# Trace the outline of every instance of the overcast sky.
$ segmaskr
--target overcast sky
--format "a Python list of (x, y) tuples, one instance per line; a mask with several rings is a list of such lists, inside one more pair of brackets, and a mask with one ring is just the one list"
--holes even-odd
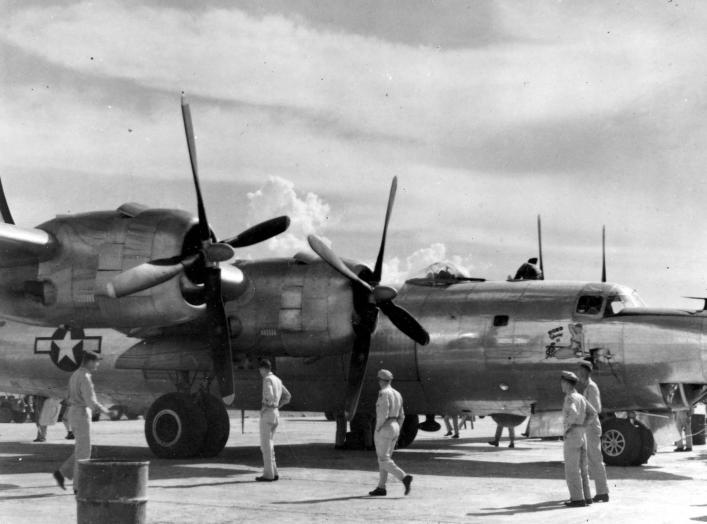
[(397, 174), (400, 186), (389, 233), (384, 280), (392, 281), (438, 258), (454, 259), (467, 267), (472, 275), (501, 280), (536, 251), (536, 214), (542, 215), (546, 275), (550, 279), (599, 280), (602, 226), (607, 225), (608, 279), (635, 288), (651, 306), (699, 306), (680, 295), (707, 295), (706, 261), (707, 181), (703, 176), (707, 158), (707, 4), (689, 1), (468, 1), (216, 1), (64, 2), (18, 0), (0, 3), (0, 172), (17, 224), (32, 227), (58, 214), (115, 208), (125, 201), (196, 211), (180, 111), (180, 92), (188, 94), (194, 123), (202, 185), (211, 225), (219, 237), (229, 237), (258, 221), (286, 212), (294, 219), (290, 233), (238, 256), (290, 255), (305, 247), (304, 236), (312, 231), (328, 239), (340, 255), (372, 263), (376, 256), (390, 181)]

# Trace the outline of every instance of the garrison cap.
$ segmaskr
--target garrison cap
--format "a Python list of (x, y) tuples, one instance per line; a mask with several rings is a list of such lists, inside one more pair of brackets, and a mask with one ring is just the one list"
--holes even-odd
[(82, 355), (82, 362), (85, 361), (98, 361), (103, 359), (103, 357), (99, 354), (93, 351), (84, 351)]
[(594, 371), (593, 370), (593, 366), (592, 363), (586, 360), (583, 360), (578, 363), (578, 364), (586, 369), (590, 372)]
[(383, 380), (390, 381), (393, 379), (393, 375), (390, 371), (383, 369), (382, 369), (378, 371), (377, 376), (379, 379)]
[(572, 384), (576, 384), (579, 380), (576, 374), (570, 371), (562, 371), (561, 379), (566, 381)]

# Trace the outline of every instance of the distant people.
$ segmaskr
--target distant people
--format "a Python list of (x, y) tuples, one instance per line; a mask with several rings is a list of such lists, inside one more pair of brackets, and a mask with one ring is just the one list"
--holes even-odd
[(259, 362), (258, 368), (262, 379), (262, 399), (260, 415), (260, 443), (264, 466), (263, 475), (256, 477), (256, 481), (267, 482), (277, 481), (279, 477), (275, 458), (274, 445), (274, 435), (279, 422), (279, 408), (289, 403), (291, 399), (291, 395), (282, 382), (272, 371), (272, 366), (269, 360), (264, 359)]
[(675, 420), (679, 436), (678, 440), (675, 441), (675, 447), (674, 451), (679, 452), (683, 452), (692, 451), (692, 447), (693, 443), (691, 421), (694, 410), (691, 406), (689, 409), (677, 411), (675, 413)]
[(33, 442), (46, 442), (47, 426), (40, 423), (40, 418), (42, 410), (46, 397), (38, 395), (33, 395), (32, 398), (33, 415), (33, 419), (36, 425), (37, 431), (37, 435)]
[(587, 467), (587, 451), (584, 424), (588, 407), (585, 398), (575, 390), (578, 380), (577, 375), (569, 371), (562, 371), (561, 380), (561, 389), (565, 395), (563, 407), (564, 445), (564, 462), (565, 476), (571, 499), (564, 504), (568, 507), (582, 507), (592, 503)]
[(444, 414), (443, 418), (447, 432), (444, 436), (451, 436), (452, 438), (459, 439), (459, 427), (458, 416), (455, 414), (450, 416), (449, 414)]
[(593, 502), (609, 502), (607, 477), (602, 455), (601, 444), (602, 427), (599, 418), (602, 408), (600, 393), (597, 385), (591, 378), (593, 367), (591, 362), (584, 360), (579, 363), (578, 376), (584, 388), (583, 395), (587, 403), (591, 405), (596, 414), (585, 419), (585, 437), (587, 445), (587, 450), (589, 473), (595, 482), (596, 494), (593, 498)]
[(67, 432), (65, 439), (74, 441), (75, 437), (72, 431), (68, 415), (69, 407), (68, 400), (64, 399), (61, 403), (61, 409), (59, 413), (59, 420), (61, 420)]
[(498, 447), (501, 439), (504, 428), (508, 428), (509, 438), (509, 443), (508, 448), (515, 448), (514, 440), (515, 442), (515, 431), (514, 422), (510, 421), (506, 422), (502, 415), (495, 415), (500, 422), (497, 422), (497, 425), (494, 439), (488, 442), (491, 446)]
[(389, 472), (404, 484), (404, 495), (409, 494), (413, 477), (407, 474), (393, 462), (392, 457), (404, 418), (403, 400), (401, 394), (390, 385), (394, 377), (390, 371), (382, 369), (377, 372), (378, 381), (380, 389), (376, 405), (376, 424), (374, 436), (374, 441), (379, 467), (379, 481), (377, 487), (368, 494), (374, 496), (387, 496), (386, 484)]
[(65, 478), (73, 479), (74, 493), (77, 490), (79, 471), (78, 465), (80, 460), (91, 458), (91, 426), (93, 409), (97, 409), (106, 415), (110, 411), (97, 401), (91, 374), (96, 371), (102, 358), (99, 354), (91, 351), (83, 351), (81, 365), (70, 377), (68, 389), (69, 418), (71, 427), (75, 434), (75, 445), (73, 454), (61, 465), (60, 469), (55, 471), (53, 475), (60, 488), (65, 489)]
[(526, 262), (521, 265), (517, 271), (515, 275), (514, 280), (537, 280), (542, 279), (542, 272), (537, 265), (538, 261), (537, 257), (532, 257)]

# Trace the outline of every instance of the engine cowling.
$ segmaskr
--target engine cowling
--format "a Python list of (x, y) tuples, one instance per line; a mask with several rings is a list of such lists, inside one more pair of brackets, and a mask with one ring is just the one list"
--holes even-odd
[(58, 217), (38, 226), (55, 238), (59, 248), (51, 259), (15, 271), (14, 282), (4, 282), (6, 288), (16, 292), (21, 290), (23, 300), (10, 306), (12, 316), (28, 318), (34, 323), (52, 325), (67, 324), (88, 327), (109, 327), (128, 330), (176, 324), (200, 318), (206, 310), (203, 304), (195, 300), (185, 301), (179, 277), (146, 290), (121, 298), (109, 298), (106, 293), (106, 284), (121, 272), (146, 261), (180, 255), (192, 247), (197, 218), (182, 210), (151, 209), (135, 204), (125, 204), (115, 211), (105, 211)]

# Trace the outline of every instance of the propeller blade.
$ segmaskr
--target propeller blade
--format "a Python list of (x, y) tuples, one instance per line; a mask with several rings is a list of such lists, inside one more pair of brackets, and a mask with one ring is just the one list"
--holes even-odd
[(389, 195), (384, 224), (383, 232), (380, 246), (374, 269), (372, 280), (373, 284), (378, 284), (381, 280), (382, 270), (382, 266), (388, 226), (394, 203), (397, 189), (397, 176), (393, 178), (390, 190)]
[(602, 229), (602, 273), (601, 282), (606, 282), (606, 268), (605, 245), (605, 227), (603, 224)]
[(187, 267), (191, 266), (198, 258), (198, 255), (193, 255), (185, 259), (178, 257), (155, 260), (138, 265), (119, 274), (106, 284), (107, 295), (112, 298), (118, 298), (138, 292), (153, 287), (169, 280), (180, 273)]
[(208, 241), (211, 236), (204, 205), (199, 182), (195, 142), (192, 122), (189, 105), (182, 94), (181, 105), (182, 113), (187, 143), (194, 183), (196, 192), (199, 224), (200, 237), (202, 241)]
[(246, 247), (266, 240), (286, 231), (289, 227), (291, 219), (287, 216), (280, 216), (255, 225), (236, 236), (222, 242), (235, 248)]
[(217, 377), (222, 398), (225, 404), (229, 405), (233, 402), (235, 394), (233, 371), (233, 360), (229, 325), (221, 295), (221, 269), (217, 266), (205, 268), (206, 276), (205, 285), (207, 318), (209, 323), (208, 336), (211, 349), (214, 373)]
[(214, 263), (223, 262), (228, 260), (232, 258), (235, 254), (233, 248), (225, 243), (220, 242), (216, 243), (212, 243), (205, 247), (206, 256), (209, 261)]
[(421, 345), (427, 345), (430, 340), (429, 334), (409, 312), (403, 308), (394, 304), (392, 301), (386, 301), (377, 305), (381, 310), (391, 321), (397, 328), (417, 343)]
[(539, 266), (541, 274), (540, 280), (544, 280), (545, 276), (543, 264), (542, 245), (541, 219), (540, 215), (538, 213), (537, 218), (538, 241), (539, 257)]
[(1, 181), (0, 182), (0, 215), (5, 223), (10, 224), (15, 224), (14, 220), (10, 211), (9, 207)]
[(344, 410), (346, 419), (351, 422), (356, 412), (360, 399), (369, 356), (370, 340), (370, 332), (363, 331), (358, 333), (355, 339), (350, 361), (347, 380), (347, 385)]
[(315, 235), (309, 235), (307, 238), (310, 246), (314, 252), (334, 269), (351, 280), (358, 283), (367, 290), (372, 292), (373, 288), (368, 283), (364, 281), (348, 268), (338, 256)]

